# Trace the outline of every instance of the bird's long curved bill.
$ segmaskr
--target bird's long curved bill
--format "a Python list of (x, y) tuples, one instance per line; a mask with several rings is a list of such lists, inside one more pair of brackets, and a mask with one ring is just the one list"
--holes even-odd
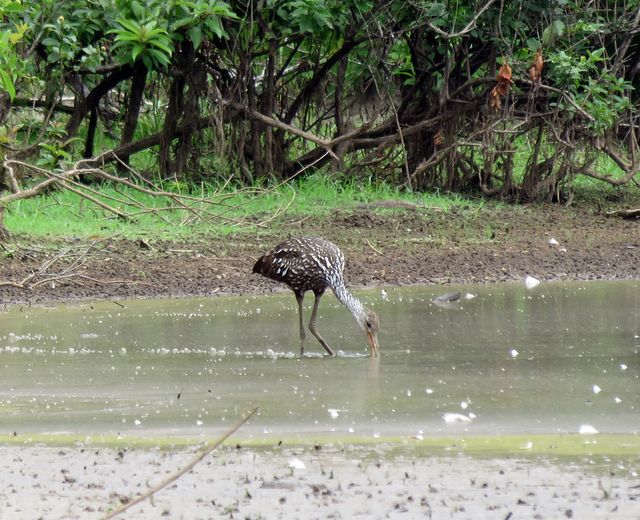
[(374, 358), (378, 355), (379, 350), (379, 346), (378, 342), (377, 335), (368, 331), (367, 332), (367, 337), (369, 346), (371, 350), (371, 354)]

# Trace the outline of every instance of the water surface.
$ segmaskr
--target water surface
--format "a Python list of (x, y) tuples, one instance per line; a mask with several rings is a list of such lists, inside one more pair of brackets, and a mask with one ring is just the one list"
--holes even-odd
[[(254, 297), (106, 302), (49, 308), (11, 308), (0, 314), (0, 433), (48, 433), (164, 435), (211, 434), (222, 430), (251, 407), (260, 406), (259, 416), (242, 430), (252, 436), (323, 434), (371, 438), (396, 435), (503, 434), (574, 433), (586, 425), (600, 432), (636, 434), (640, 428), (640, 282), (545, 283), (530, 291), (522, 285), (508, 285), (388, 289), (384, 299), (379, 289), (357, 293), (382, 317), (381, 358), (373, 359), (368, 356), (365, 336), (345, 309), (329, 294), (323, 298), (317, 327), (340, 355), (331, 360), (310, 334), (306, 341), (307, 356), (300, 359), (295, 299), (291, 293)], [(455, 289), (476, 297), (443, 307), (433, 304), (432, 297)]]

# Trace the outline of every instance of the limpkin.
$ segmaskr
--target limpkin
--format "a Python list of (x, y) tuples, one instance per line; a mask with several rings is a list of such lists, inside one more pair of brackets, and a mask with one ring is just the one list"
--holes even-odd
[(301, 237), (289, 239), (275, 246), (275, 248), (258, 259), (253, 268), (253, 272), (286, 284), (294, 293), (298, 304), (300, 335), (300, 354), (304, 355), (304, 340), (306, 336), (303, 321), (303, 300), (306, 291), (313, 291), (315, 299), (309, 323), (309, 330), (332, 357), (336, 354), (319, 333), (315, 323), (320, 299), (327, 288), (331, 288), (339, 301), (348, 308), (361, 328), (365, 331), (372, 356), (377, 356), (379, 350), (377, 336), (379, 320), (375, 312), (365, 308), (363, 304), (347, 290), (344, 283), (343, 272), (345, 261), (343, 253), (335, 244), (320, 238)]

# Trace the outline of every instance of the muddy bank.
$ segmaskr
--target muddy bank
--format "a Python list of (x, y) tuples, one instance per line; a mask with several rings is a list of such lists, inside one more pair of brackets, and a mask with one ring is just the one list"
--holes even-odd
[[(3, 245), (4, 251), (0, 261), (0, 282), (25, 283), (30, 289), (0, 286), (0, 303), (63, 301), (83, 299), (114, 299), (248, 293), (282, 290), (282, 286), (250, 273), (255, 259), (282, 239), (294, 235), (322, 236), (336, 242), (347, 255), (346, 278), (351, 286), (395, 286), (411, 284), (463, 284), (521, 280), (528, 274), (544, 280), (635, 279), (640, 278), (640, 222), (595, 214), (590, 210), (538, 206), (529, 208), (513, 207), (444, 212), (434, 209), (408, 209), (336, 211), (325, 218), (285, 219), (271, 228), (240, 232), (227, 236), (202, 236), (183, 242), (168, 242), (149, 237), (139, 240), (102, 237), (88, 250), (91, 241), (71, 239), (60, 241), (15, 237)], [(53, 260), (45, 272), (42, 267)]]
[[(460, 519), (496, 518), (539, 519), (556, 518), (637, 519), (640, 496), (636, 479), (601, 470), (585, 469), (564, 463), (558, 464), (532, 459), (485, 459), (462, 456), (426, 458), (386, 457), (356, 448), (346, 449), (309, 447), (298, 449), (247, 449), (225, 448), (213, 454), (182, 478), (143, 503), (135, 506), (121, 516), (130, 519), (157, 518), (187, 518), (191, 519), (226, 518), (310, 519), (319, 518), (453, 518)], [(1, 495), (0, 516), (13, 519), (56, 518), (91, 520), (101, 518), (123, 503), (133, 499), (191, 461), (195, 451), (191, 449), (169, 452), (159, 450), (87, 448), (2, 447), (0, 482)]]

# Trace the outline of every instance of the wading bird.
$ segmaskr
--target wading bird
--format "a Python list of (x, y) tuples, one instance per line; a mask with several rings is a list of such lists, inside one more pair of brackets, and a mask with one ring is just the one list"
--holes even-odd
[(335, 352), (320, 335), (315, 324), (319, 302), (327, 287), (331, 288), (339, 301), (348, 308), (361, 328), (365, 331), (372, 356), (377, 356), (379, 350), (377, 336), (379, 328), (379, 320), (375, 312), (366, 309), (360, 301), (348, 291), (344, 284), (343, 273), (345, 260), (342, 252), (335, 244), (320, 238), (301, 237), (289, 239), (279, 244), (271, 251), (259, 258), (253, 268), (253, 272), (286, 284), (294, 292), (299, 308), (299, 317), (301, 356), (304, 352), (305, 331), (303, 321), (303, 299), (306, 291), (313, 291), (315, 299), (309, 323), (309, 329), (329, 354), (334, 357)]

